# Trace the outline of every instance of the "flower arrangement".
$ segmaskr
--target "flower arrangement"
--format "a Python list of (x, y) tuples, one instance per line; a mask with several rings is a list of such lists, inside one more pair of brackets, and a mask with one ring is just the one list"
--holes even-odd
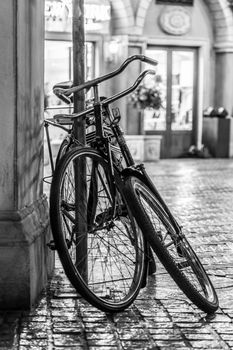
[(162, 103), (161, 92), (155, 87), (153, 87), (149, 88), (144, 85), (140, 85), (130, 96), (130, 100), (135, 108), (145, 109), (146, 108), (152, 108), (156, 110), (158, 110), (162, 107)]

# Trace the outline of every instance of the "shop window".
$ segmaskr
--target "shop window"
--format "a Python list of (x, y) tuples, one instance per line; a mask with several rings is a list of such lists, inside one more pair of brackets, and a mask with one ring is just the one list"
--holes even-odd
[[(51, 108), (46, 110), (46, 118), (50, 118), (56, 113), (61, 113), (65, 111), (63, 110), (58, 107), (66, 105), (59, 99), (54, 95), (52, 89), (55, 84), (59, 82), (70, 81), (73, 79), (73, 64), (72, 41), (45, 40), (45, 75), (44, 79), (45, 83), (44, 88), (44, 103), (45, 107), (55, 107), (56, 109)], [(85, 80), (89, 80), (93, 78), (95, 74), (95, 42), (85, 42)], [(50, 137), (53, 144), (60, 144), (60, 143), (65, 135), (64, 131), (58, 128), (50, 127)], [(71, 108), (67, 108), (67, 111), (73, 112)]]
[(192, 130), (193, 116), (194, 84), (194, 52), (191, 50), (168, 49), (163, 49), (149, 50), (145, 53), (159, 62), (156, 70), (157, 72), (155, 77), (149, 76), (145, 82), (146, 85), (159, 91), (162, 101), (162, 107), (156, 110), (151, 108), (144, 111), (144, 131), (153, 130), (162, 131), (171, 128), (171, 130)]
[[(73, 71), (72, 43), (69, 41), (64, 41), (46, 40), (45, 43), (45, 107), (51, 106), (55, 106), (63, 103), (53, 94), (52, 89), (55, 84), (59, 82), (72, 80), (73, 74), (72, 69)], [(93, 78), (95, 74), (95, 42), (85, 42), (85, 80), (89, 80)]]
[(60, 41), (46, 40), (45, 43), (45, 107), (62, 104), (62, 102), (53, 94), (52, 89), (55, 84), (59, 82), (71, 80), (72, 74), (72, 66), (71, 61), (72, 63), (71, 50), (72, 52), (71, 42), (67, 41)]

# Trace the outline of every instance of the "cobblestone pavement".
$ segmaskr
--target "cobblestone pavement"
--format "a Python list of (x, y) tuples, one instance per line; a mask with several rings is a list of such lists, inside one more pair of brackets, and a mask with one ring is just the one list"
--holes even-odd
[(88, 349), (92, 350), (141, 349), (233, 349), (233, 194), (233, 160), (201, 159), (182, 159), (180, 160), (162, 160), (154, 164), (147, 164), (147, 168), (158, 188), (175, 213), (190, 231), (189, 238), (211, 277), (219, 297), (220, 307), (215, 316), (208, 316), (198, 309), (183, 295), (159, 264), (155, 275), (150, 277), (146, 288), (141, 291), (137, 299), (131, 307), (125, 311), (114, 315), (106, 314), (89, 305), (79, 297), (70, 285), (57, 261), (55, 273), (37, 308), (29, 313), (12, 312), (0, 313), (0, 349)]

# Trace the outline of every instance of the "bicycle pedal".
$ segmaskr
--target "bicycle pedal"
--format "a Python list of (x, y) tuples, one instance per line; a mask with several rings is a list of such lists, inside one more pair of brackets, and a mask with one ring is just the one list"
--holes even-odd
[(47, 244), (48, 248), (49, 248), (53, 251), (57, 250), (54, 240), (52, 240), (48, 243)]

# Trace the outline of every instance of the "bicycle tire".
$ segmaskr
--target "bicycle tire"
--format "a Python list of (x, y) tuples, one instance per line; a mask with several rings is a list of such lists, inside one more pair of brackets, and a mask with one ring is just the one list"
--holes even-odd
[(67, 137), (65, 138), (64, 138), (60, 146), (56, 157), (55, 168), (56, 168), (60, 160), (65, 153), (69, 150), (69, 146), (70, 142)]
[(170, 218), (164, 206), (162, 206), (158, 197), (144, 182), (141, 176), (128, 176), (125, 181), (125, 197), (129, 204), (131, 203), (130, 208), (135, 218), (139, 218), (138, 223), (150, 245), (159, 259), (178, 286), (193, 303), (202, 310), (207, 313), (214, 313), (218, 308), (218, 298), (212, 283), (199, 259), (185, 236), (183, 232), (179, 231), (174, 222)]
[[(107, 312), (117, 312), (125, 309), (133, 302), (139, 292), (145, 271), (145, 251), (143, 235), (131, 213), (125, 201), (124, 196), (120, 187), (111, 183), (111, 179), (109, 165), (97, 151), (88, 147), (69, 150), (60, 160), (55, 170), (51, 187), (50, 204), (50, 220), (56, 248), (65, 272), (68, 278), (77, 291), (90, 303), (101, 310)], [(83, 161), (85, 165), (85, 177), (83, 181), (85, 187), (86, 199), (82, 210), (83, 231), (78, 233), (75, 224), (74, 163)], [(88, 261), (85, 273), (80, 270), (83, 261), (77, 261), (77, 252), (84, 236), (86, 240), (87, 250), (82, 259)], [(116, 195), (112, 192), (116, 191)]]

